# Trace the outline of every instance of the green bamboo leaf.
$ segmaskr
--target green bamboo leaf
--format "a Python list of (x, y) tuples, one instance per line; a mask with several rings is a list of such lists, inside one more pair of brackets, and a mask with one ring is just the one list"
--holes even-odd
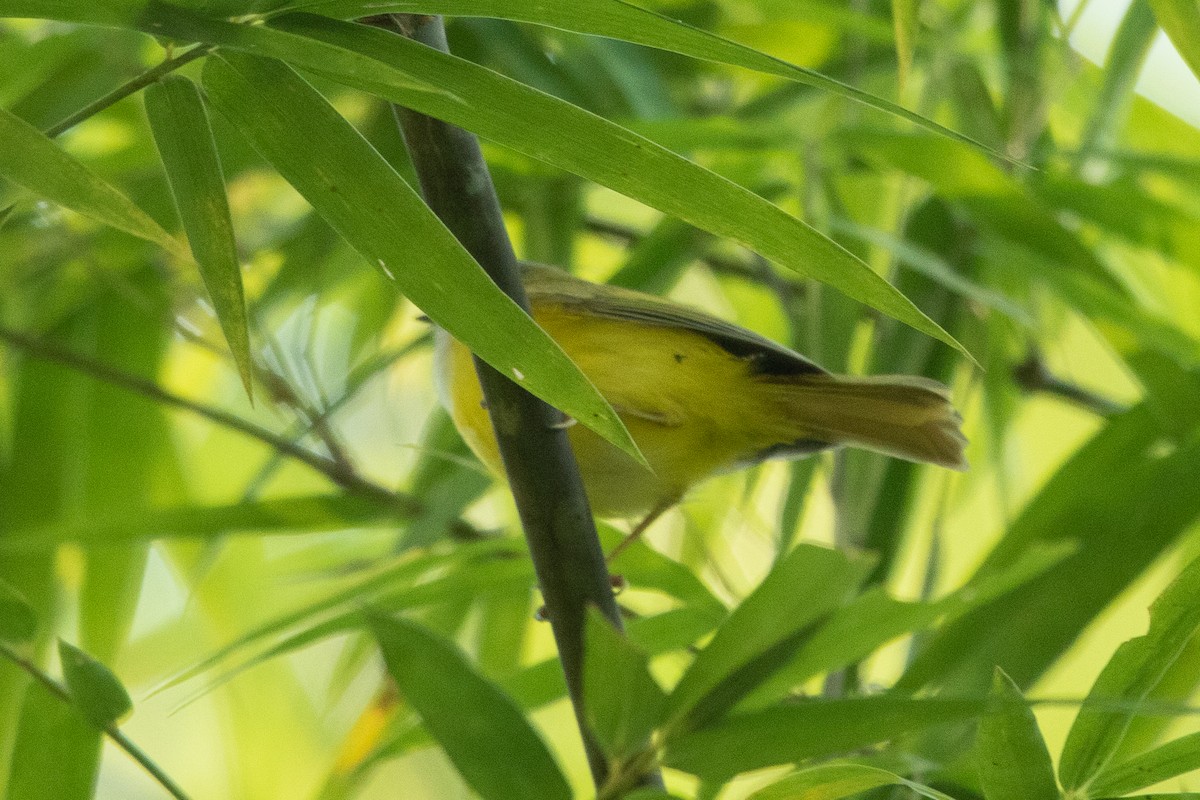
[[(1155, 601), (1150, 610), (1150, 628), (1146, 635), (1127, 641), (1118, 648), (1089, 691), (1088, 701), (1120, 700), (1132, 705), (1144, 700), (1192, 638), (1200, 631), (1200, 558), (1190, 564)], [(1135, 713), (1132, 709), (1113, 710), (1085, 703), (1074, 722), (1064, 745), (1060, 763), (1059, 774), (1065, 789), (1073, 791), (1086, 787), (1103, 769), (1116, 751)]]
[(132, 703), (126, 690), (113, 673), (104, 665), (76, 647), (60, 640), (58, 648), (64, 679), (74, 703), (87, 720), (99, 728), (106, 728), (116, 723), (132, 710)]
[[(863, 262), (808, 225), (751, 192), (615, 124), (483, 68), (382, 30), (303, 13), (272, 19), (270, 25), (237, 24), (206, 18), (161, 2), (134, 2), (117, 12), (74, 11), (50, 0), (23, 0), (17, 4), (31, 16), (129, 26), (157, 35), (188, 42), (203, 41), (261, 55), (268, 55), (459, 126), (538, 159), (586, 177), (714, 233), (731, 238), (800, 273), (832, 285), (844, 293), (950, 345), (974, 360), (968, 351)], [(568, 19), (577, 15), (572, 4)]]
[(1074, 542), (1036, 545), (1010, 566), (994, 574), (977, 577), (959, 589), (940, 599), (928, 602), (907, 602), (893, 599), (880, 587), (871, 588), (831, 614), (804, 644), (789, 663), (756, 690), (743, 706), (760, 707), (774, 703), (788, 691), (816, 675), (840, 669), (867, 657), (885, 644), (905, 634), (928, 628), (940, 620), (953, 620), (1006, 594), (1039, 576), (1076, 551)]
[(1200, 733), (1193, 733), (1167, 743), (1115, 765), (1109, 766), (1098, 775), (1089, 788), (1090, 796), (1120, 796), (1196, 770), (1200, 768)]
[(389, 671), (401, 691), (471, 787), (486, 800), (569, 800), (573, 794), (546, 746), (510, 697), (474, 670), (459, 650), (450, 642), (409, 621), (374, 614), (370, 621)]
[(651, 734), (660, 721), (667, 697), (649, 672), (647, 657), (612, 627), (611, 623), (595, 608), (589, 608), (586, 625), (584, 676), (584, 700), (590, 726), (608, 755), (618, 762), (648, 747)]
[(818, 88), (908, 121), (946, 137), (971, 144), (1007, 160), (984, 145), (890, 101), (836, 80), (814, 70), (794, 65), (754, 49), (621, 0), (403, 0), (379, 3), (366, 0), (330, 0), (316, 3), (294, 3), (293, 7), (312, 12), (349, 19), (371, 14), (394, 12), (500, 18), (533, 23), (564, 30), (622, 40), (711, 62), (741, 67)]
[(1083, 165), (1091, 155), (1110, 149), (1119, 138), (1120, 126), (1133, 101), (1137, 81), (1158, 28), (1147, 0), (1134, 0), (1127, 10), (1109, 48), (1104, 68), (1104, 81), (1076, 157), (1077, 165)]
[(1020, 690), (1000, 668), (995, 669), (992, 694), (996, 704), (981, 720), (976, 746), (976, 754), (982, 787), (987, 800), (1059, 800), (1060, 795), (1056, 783), (1049, 753), (1034, 716)]
[(239, 127), (273, 165), (355, 249), (392, 279), (412, 302), (491, 365), (635, 457), (641, 457), (616, 413), (555, 343), (514, 302), (497, 287), (401, 177), (309, 84), (281, 62), (233, 53), (206, 62), (203, 79), (212, 104)]
[(942, 197), (964, 208), (978, 225), (1043, 256), (1048, 263), (1073, 267), (1096, 279), (1116, 287), (1117, 283), (1093, 253), (1055, 217), (1052, 211), (1030, 195), (1024, 185), (991, 163), (979, 153), (958, 143), (927, 136), (860, 130), (852, 130), (839, 135), (839, 140), (871, 159), (908, 173), (931, 184)]
[(732, 613), (684, 674), (669, 697), (668, 710), (674, 720), (688, 719), (693, 725), (719, 716), (787, 660), (815, 622), (841, 605), (866, 575), (869, 565), (865, 560), (854, 562), (838, 551), (802, 543), (777, 564), (760, 584)]
[(985, 703), (969, 700), (931, 698), (925, 699), (879, 696), (836, 699), (811, 699), (745, 714), (734, 715), (692, 732), (672, 735), (665, 740), (665, 764), (713, 780), (724, 780), (746, 771), (849, 752), (908, 733), (937, 725), (966, 721), (986, 711)]
[[(932, 685), (943, 691), (974, 692), (984, 690), (981, 672), (999, 664), (1020, 685), (1029, 686), (1062, 654), (1099, 613), (1185, 532), (1200, 515), (1200, 497), (1192, 493), (1161, 493), (1160, 487), (1187, 484), (1200, 468), (1200, 446), (1188, 442), (1169, 452), (1154, 449), (1166, 434), (1151, 409), (1145, 403), (1111, 420), (1093, 439), (1081, 448), (1026, 506), (977, 573), (991, 576), (1019, 559), (1036, 543), (1077, 541), (1078, 550), (1012, 592), (983, 605), (940, 629), (927, 643), (898, 685), (909, 691)], [(1178, 425), (1195, 429), (1194, 401), (1180, 397)], [(1168, 388), (1186, 391), (1190, 385), (1176, 378)], [(1053, 616), (1038, 612), (1046, 608), (1057, 609)]]
[(838, 800), (884, 786), (904, 786), (919, 796), (935, 800), (954, 800), (946, 794), (883, 769), (859, 764), (847, 763), (829, 763), (795, 772), (751, 795), (747, 800)]
[(1150, 0), (1150, 5), (1160, 25), (1194, 74), (1200, 79), (1200, 6), (1193, 0)]
[(159, 245), (177, 257), (189, 260), (186, 249), (116, 188), (104, 181), (35, 128), (6, 110), (0, 109), (0, 171), (0, 175), (38, 195), (99, 222)]
[(180, 76), (169, 76), (145, 89), (144, 101), (152, 132), (192, 251), (248, 395), (252, 397), (252, 365), (247, 315), (240, 267), (221, 166), (206, 110), (198, 88), (193, 82)]
[(37, 614), (26, 598), (19, 591), (4, 580), (0, 580), (0, 642), (24, 642), (32, 639), (37, 629)]
[[(969, 356), (966, 350), (867, 265), (810, 226), (749, 191), (613, 123), (465, 61), (379, 29), (299, 14), (275, 19), (261, 34), (288, 32), (286, 60), (334, 80), (368, 91), (464, 128), (523, 153), (598, 182), (713, 233), (737, 240), (784, 266), (831, 285), (842, 292), (955, 347)], [(336, 45), (367, 60), (356, 72), (338, 72), (312, 60), (305, 39)], [(396, 73), (441, 85), (454, 97), (409, 91), (392, 80)]]

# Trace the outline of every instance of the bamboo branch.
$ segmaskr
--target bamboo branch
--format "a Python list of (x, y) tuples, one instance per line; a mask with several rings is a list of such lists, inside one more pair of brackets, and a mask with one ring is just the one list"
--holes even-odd
[[(476, 366), (492, 420), (506, 420), (495, 428), (504, 465), (529, 546), (593, 776), (598, 788), (608, 779), (610, 765), (586, 724), (582, 693), (584, 634), (587, 605), (595, 605), (620, 629), (621, 622), (580, 474), (563, 425), (563, 415), (477, 359)], [(398, 106), (396, 112), (427, 203), (498, 285), (524, 309), (529, 307), (495, 190), (477, 139), (466, 131)], [(441, 18), (421, 15), (390, 15), (369, 21), (441, 51), (449, 52)]]
[(1121, 404), (1057, 377), (1049, 369), (1036, 350), (1031, 350), (1026, 359), (1013, 368), (1013, 376), (1020, 389), (1030, 393), (1037, 392), (1056, 396), (1101, 417), (1112, 417), (1126, 410)]

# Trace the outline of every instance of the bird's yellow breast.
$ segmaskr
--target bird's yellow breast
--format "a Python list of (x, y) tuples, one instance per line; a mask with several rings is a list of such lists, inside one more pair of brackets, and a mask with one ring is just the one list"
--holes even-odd
[[(690, 485), (720, 470), (727, 469), (770, 443), (748, 421), (760, 416), (746, 404), (754, 402), (748, 365), (704, 336), (688, 330), (581, 313), (580, 307), (535, 295), (531, 296), (532, 316), (569, 355), (616, 410), (652, 468), (651, 472), (580, 424), (571, 428), (569, 435), (594, 512), (607, 517), (633, 516), (679, 498)], [(475, 454), (494, 471), (501, 472), (501, 461), (469, 350), (439, 330), (438, 369), (444, 399), (454, 422)]]

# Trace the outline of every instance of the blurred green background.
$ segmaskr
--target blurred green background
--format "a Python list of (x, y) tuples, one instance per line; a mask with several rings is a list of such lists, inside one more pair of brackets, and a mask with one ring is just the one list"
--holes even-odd
[[(733, 607), (798, 540), (873, 551), (881, 558), (870, 580), (901, 599), (939, 598), (1039, 543), (1076, 542), (1075, 555), (974, 615), (902, 636), (841, 671), (801, 682), (808, 692), (878, 691), (902, 680), (983, 694), (999, 662), (1031, 698), (1081, 699), (1117, 645), (1145, 631), (1148, 606), (1198, 549), (1200, 382), (1200, 93), (1196, 39), (1173, 46), (1146, 2), (665, 0), (642, 5), (906, 106), (1009, 158), (909, 125), (833, 91), (613, 40), (495, 19), (450, 19), (452, 52), (625, 126), (776, 203), (863, 258), (976, 355), (982, 369), (935, 341), (732, 243), (492, 141), (484, 145), (519, 254), (702, 307), (800, 350), (835, 372), (924, 374), (950, 383), (969, 438), (970, 471), (961, 475), (849, 451), (725, 476), (706, 482), (652, 528), (647, 540)], [(364, 600), (407, 611), (460, 641), (486, 675), (517, 680), (516, 693), (581, 794), (589, 781), (570, 708), (550, 671), (522, 671), (555, 655), (526, 566), (471, 561), (447, 522), (519, 536), (509, 495), (469, 455), (439, 409), (431, 374), (430, 327), (389, 281), (335, 232), (218, 112), (210, 117), (224, 170), (248, 312), (255, 398), (250, 402), (199, 272), (160, 248), (45, 200), (15, 181), (0, 184), (0, 573), (38, 611), (39, 633), (28, 654), (57, 675), (50, 641), (60, 635), (109, 665), (133, 696), (135, 712), (121, 728), (195, 798), (471, 797), (469, 790), (388, 687), (370, 636), (341, 618)], [(128, 29), (0, 18), (0, 108), (44, 131), (179, 50)], [(137, 92), (66, 129), (55, 141), (171, 233), (181, 226)], [(0, 766), (11, 760), (9, 797), (68, 747), (54, 725), (60, 709), (8, 663), (0, 664)], [(669, 685), (691, 660), (685, 646), (708, 632), (684, 599), (633, 580), (621, 604), (682, 642), (655, 654), (653, 672)], [(388, 104), (311, 74), (306, 76), (402, 175), (412, 174)], [(140, 767), (106, 743), (93, 796), (115, 800), (164, 796)], [(1199, 729), (1192, 715), (1138, 718), (1125, 754)], [(1155, 697), (1177, 705), (1195, 701), (1200, 644), (1194, 641)], [(1069, 702), (1035, 708), (1051, 753), (1058, 754), (1078, 707)], [(952, 783), (957, 751), (949, 738), (905, 750)], [(370, 502), (362, 481), (417, 497), (416, 517)], [(83, 756), (78, 777), (62, 771), (63, 798), (88, 795), (93, 763)], [(750, 774), (719, 791), (722, 800), (745, 797), (777, 772)], [(685, 797), (714, 796), (683, 772), (667, 772), (668, 787)], [(324, 470), (281, 452), (279, 439), (319, 456)], [(1186, 774), (1158, 787), (1164, 792), (1198, 787)], [(141, 380), (202, 409), (148, 394)], [(232, 10), (212, 2), (189, 4), (212, 15)], [(199, 81), (201, 58), (179, 71)], [(228, 415), (256, 426), (235, 431)]]

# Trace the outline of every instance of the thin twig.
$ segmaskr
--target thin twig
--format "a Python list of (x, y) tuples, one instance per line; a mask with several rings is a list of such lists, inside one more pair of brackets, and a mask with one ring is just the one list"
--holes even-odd
[(188, 63), (208, 54), (214, 49), (214, 45), (200, 45), (176, 56), (169, 58), (106, 94), (52, 126), (44, 131), (47, 136), (53, 138), (129, 96), (141, 90)]
[(1031, 350), (1026, 359), (1012, 369), (1015, 382), (1025, 391), (1048, 394), (1059, 397), (1101, 417), (1111, 417), (1126, 411), (1125, 406), (1077, 385), (1059, 378), (1052, 373), (1036, 350)]
[[(97, 728), (111, 739), (135, 761), (170, 794), (178, 800), (189, 800), (189, 796), (139, 747), (122, 732), (114, 723)], [(33, 663), (10, 648), (0, 641), (0, 654), (28, 674), (53, 696), (69, 706), (78, 708), (69, 691)], [(86, 721), (86, 717), (80, 713), (80, 719)]]
[[(424, 514), (424, 505), (416, 498), (389, 490), (366, 479), (329, 458), (310, 451), (284, 437), (230, 413), (177, 395), (152, 382), (69, 350), (53, 343), (0, 326), (0, 339), (32, 356), (57, 363), (152, 400), (189, 411), (220, 425), (264, 442), (279, 452), (316, 470), (350, 493), (374, 500), (392, 508), (402, 516), (412, 518)], [(456, 538), (477, 539), (482, 535), (470, 525), (460, 520), (450, 522), (450, 531)]]
[[(432, 338), (427, 334), (423, 334), (400, 348), (379, 354), (352, 370), (346, 381), (346, 390), (324, 408), (315, 411), (315, 416), (296, 424), (286, 436), (298, 446), (313, 430), (318, 420), (328, 424), (332, 417), (364, 387), (372, 377), (420, 347), (428, 345)], [(277, 450), (272, 458), (267, 460), (242, 494), (245, 499), (251, 499), (259, 492), (273, 473), (283, 462), (282, 456)]]

